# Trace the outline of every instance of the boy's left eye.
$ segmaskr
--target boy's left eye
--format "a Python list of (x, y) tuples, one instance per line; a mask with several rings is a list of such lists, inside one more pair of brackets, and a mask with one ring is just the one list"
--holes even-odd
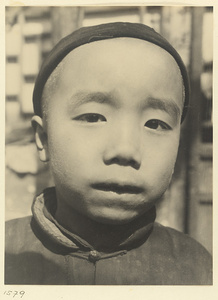
[(86, 113), (88, 114), (83, 114), (74, 118), (74, 120), (78, 120), (83, 122), (92, 123), (102, 122), (106, 122), (106, 118), (102, 115), (100, 114), (90, 113)]
[(154, 130), (171, 130), (172, 128), (166, 123), (160, 120), (156, 119), (150, 119), (152, 120), (148, 120), (145, 124), (144, 126)]

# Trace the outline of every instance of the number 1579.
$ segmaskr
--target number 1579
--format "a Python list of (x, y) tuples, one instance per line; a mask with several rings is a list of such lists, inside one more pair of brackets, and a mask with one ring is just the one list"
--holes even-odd
[(5, 295), (10, 296), (14, 297), (13, 298), (17, 296), (21, 298), (24, 296), (25, 292), (26, 291), (17, 291), (7, 290), (9, 291), (5, 291), (4, 294)]

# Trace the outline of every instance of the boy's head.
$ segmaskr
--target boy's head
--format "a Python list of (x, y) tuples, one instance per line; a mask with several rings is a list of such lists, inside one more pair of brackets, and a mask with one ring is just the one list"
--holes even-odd
[[(140, 24), (122, 24), (118, 23), (99, 26), (119, 28), (120, 32), (128, 27), (126, 32), (112, 38), (105, 30), (103, 38), (94, 35), (96, 27), (90, 28), (90, 40), (75, 47), (62, 57), (57, 58), (66, 46), (62, 41), (62, 48), (56, 48), (56, 53), (50, 56), (44, 69), (39, 75), (34, 94), (34, 105), (36, 114), (33, 118), (33, 122), (36, 133), (36, 141), (41, 160), (49, 161), (56, 188), (58, 203), (58, 209), (63, 212), (73, 210), (93, 220), (108, 224), (123, 224), (129, 222), (145, 212), (160, 198), (167, 188), (171, 179), (178, 150), (180, 131), (180, 125), (188, 95), (188, 85), (184, 66), (177, 56), (159, 43), (167, 44), (161, 37), (158, 43), (158, 34)], [(141, 30), (149, 30), (150, 37), (146, 40), (139, 35)], [(135, 26), (139, 26), (139, 33), (133, 33), (137, 36), (130, 36), (125, 33), (133, 30)], [(54, 67), (55, 58), (58, 59), (57, 68)], [(85, 38), (82, 30), (80, 38)]]

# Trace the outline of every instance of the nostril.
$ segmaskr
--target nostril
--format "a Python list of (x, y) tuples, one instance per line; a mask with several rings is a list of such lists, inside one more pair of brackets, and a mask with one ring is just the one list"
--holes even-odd
[(133, 167), (134, 169), (138, 170), (140, 167), (140, 162), (135, 160), (131, 160), (129, 163), (129, 165)]
[(117, 157), (113, 157), (113, 158), (105, 160), (105, 164), (107, 165), (114, 164), (119, 164), (119, 161)]
[(136, 169), (139, 169), (140, 167), (140, 162), (133, 159), (126, 158), (124, 157), (119, 156), (106, 160), (105, 159), (105, 164), (107, 165), (116, 164), (122, 166), (130, 166)]
[(140, 167), (140, 163), (137, 161), (133, 160), (129, 163), (133, 166), (132, 167), (138, 170)]

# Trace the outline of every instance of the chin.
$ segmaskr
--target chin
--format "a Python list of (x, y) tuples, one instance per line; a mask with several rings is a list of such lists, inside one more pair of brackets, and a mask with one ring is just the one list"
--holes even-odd
[(139, 217), (140, 214), (136, 212), (123, 212), (114, 211), (114, 209), (104, 209), (102, 212), (102, 210), (97, 213), (91, 215), (90, 217), (92, 220), (97, 222), (100, 223), (108, 225), (122, 225), (130, 223), (132, 221), (138, 217)]

